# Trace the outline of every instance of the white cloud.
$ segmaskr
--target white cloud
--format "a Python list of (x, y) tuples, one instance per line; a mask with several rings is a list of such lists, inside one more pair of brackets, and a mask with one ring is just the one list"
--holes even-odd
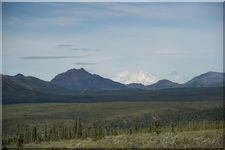
[(169, 74), (169, 79), (174, 82), (181, 83), (187, 82), (189, 79), (189, 77), (185, 77), (179, 74), (178, 72), (174, 71)]
[(124, 71), (119, 73), (113, 77), (113, 80), (116, 81), (126, 84), (133, 83), (141, 83), (145, 85), (153, 84), (154, 83), (158, 81), (158, 78), (155, 76), (151, 74), (147, 74), (142, 71), (136, 72), (134, 72)]

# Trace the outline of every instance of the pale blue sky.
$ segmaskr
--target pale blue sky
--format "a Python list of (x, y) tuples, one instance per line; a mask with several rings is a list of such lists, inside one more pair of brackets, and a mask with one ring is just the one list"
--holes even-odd
[(84, 68), (92, 73), (98, 74), (105, 77), (118, 80), (118, 76), (125, 72), (129, 79), (133, 81), (136, 76), (145, 75), (143, 78), (151, 78), (153, 75), (157, 80), (165, 78), (182, 83), (195, 76), (208, 71), (218, 71), (222, 72), (223, 36), (222, 30), (223, 20), (223, 3), (3, 3), (3, 73), (13, 75), (21, 73), (38, 77), (45, 80), (50, 80), (57, 74), (72, 68)]

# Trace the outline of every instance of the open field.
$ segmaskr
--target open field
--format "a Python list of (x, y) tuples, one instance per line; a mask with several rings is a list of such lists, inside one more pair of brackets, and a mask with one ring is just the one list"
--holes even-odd
[[(52, 141), (37, 143), (28, 143), (23, 146), (28, 147), (51, 147), (55, 145), (58, 147), (105, 147), (116, 147), (116, 145), (120, 144), (120, 147), (165, 147), (162, 145), (157, 145), (157, 141), (163, 137), (169, 136), (166, 140), (176, 139), (178, 143), (175, 143), (177, 147), (192, 147), (190, 144), (193, 143), (193, 147), (220, 147), (221, 145), (221, 138), (222, 130), (221, 122), (218, 126), (217, 123), (222, 121), (222, 101), (206, 101), (178, 102), (174, 101), (172, 102), (116, 102), (94, 103), (42, 103), (3, 105), (3, 139), (11, 137), (16, 137), (19, 133), (24, 131), (24, 127), (28, 125), (30, 128), (37, 127), (38, 132), (43, 133), (46, 126), (61, 129), (60, 125), (68, 129), (71, 127), (78, 116), (80, 118), (83, 130), (85, 130), (93, 125), (93, 123), (97, 123), (102, 127), (109, 127), (116, 131), (116, 135), (106, 134), (96, 141), (88, 137), (80, 139), (62, 139), (58, 141)], [(149, 127), (153, 121), (153, 116), (157, 116), (160, 120), (162, 131), (158, 136), (153, 132), (149, 132)], [(202, 139), (206, 142), (198, 146), (197, 146), (198, 142), (194, 143), (190, 141), (195, 138)], [(176, 135), (170, 131), (171, 122), (177, 125), (176, 128)], [(186, 125), (191, 122), (196, 126), (190, 129), (190, 125)], [(127, 134), (132, 127), (133, 134)], [(125, 139), (125, 143), (115, 143), (117, 142)], [(206, 143), (213, 139), (215, 143)], [(154, 139), (151, 144), (147, 139)], [(134, 126), (139, 126), (137, 131)], [(185, 146), (185, 141), (190, 143)], [(135, 139), (136, 143), (131, 141)], [(114, 143), (108, 142), (110, 141), (115, 141)], [(208, 127), (204, 125), (208, 123)], [(133, 132), (134, 128), (137, 132)]]

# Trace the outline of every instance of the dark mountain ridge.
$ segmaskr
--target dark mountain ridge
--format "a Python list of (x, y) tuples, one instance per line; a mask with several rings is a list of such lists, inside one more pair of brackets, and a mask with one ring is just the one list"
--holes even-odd
[(51, 82), (51, 83), (61, 87), (73, 90), (86, 90), (92, 88), (92, 89), (111, 90), (119, 90), (126, 89), (127, 87), (121, 83), (115, 82), (109, 79), (107, 79), (95, 74), (91, 74), (82, 68), (80, 69), (72, 69), (60, 74), (59, 74), (52, 79)]
[(21, 74), (18, 74), (14, 76), (4, 75), (2, 75), (3, 89), (7, 88), (7, 87), (12, 89), (12, 88), (16, 87), (20, 87), (23, 89), (25, 89), (31, 91), (39, 92), (45, 94), (63, 94), (61, 95), (67, 94), (71, 94), (75, 92), (75, 91), (65, 89), (61, 87), (55, 85), (49, 82), (42, 80), (39, 79), (35, 77), (29, 76), (25, 76)]
[(166, 79), (162, 80), (160, 80), (154, 84), (147, 86), (147, 89), (152, 90), (166, 89), (169, 88), (177, 88), (182, 87), (182, 85), (171, 81)]
[(183, 84), (184, 87), (214, 87), (223, 86), (224, 78), (224, 76), (225, 74), (223, 73), (210, 71), (210, 72), (205, 73), (198, 76)]

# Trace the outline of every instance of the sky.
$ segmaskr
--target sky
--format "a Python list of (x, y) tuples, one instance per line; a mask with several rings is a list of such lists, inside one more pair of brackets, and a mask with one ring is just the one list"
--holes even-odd
[(54, 76), (69, 69), (76, 68), (76, 69), (83, 68), (91, 73), (100, 75), (107, 78), (124, 83), (142, 83), (146, 85), (154, 83), (162, 79), (168, 79), (175, 82), (183, 83), (200, 74), (210, 71), (214, 71), (223, 72), (223, 3), (134, 3), (20, 3), (2, 3), (3, 49), (2, 53), (3, 59), (3, 66), (2, 70), (3, 74), (14, 75), (21, 73), (28, 76), (34, 76), (47, 81), (51, 80)]

